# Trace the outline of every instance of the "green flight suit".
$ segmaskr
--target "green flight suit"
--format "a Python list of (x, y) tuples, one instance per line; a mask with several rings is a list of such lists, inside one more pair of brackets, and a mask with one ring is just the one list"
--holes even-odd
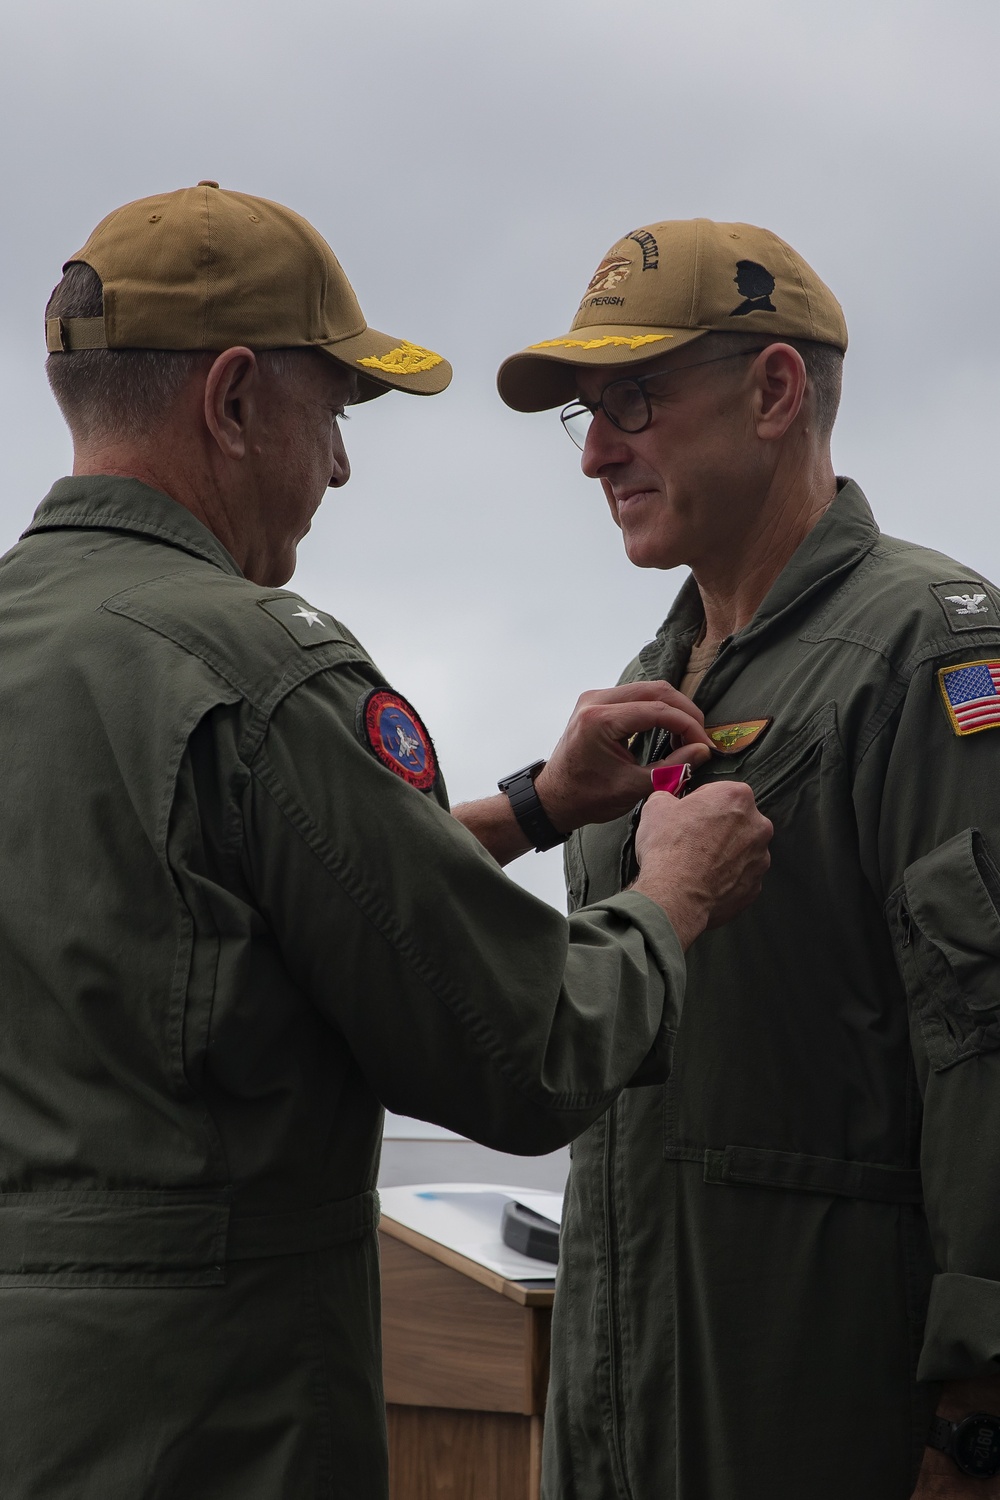
[(170, 498), (129, 479), (60, 480), (0, 569), (0, 1187), (0, 1494), (8, 1500), (373, 1500), (386, 1496), (386, 1450), (380, 1369), (376, 1178), (383, 1102), (509, 1151), (544, 1152), (579, 1134), (632, 1078), (663, 1078), (685, 974), (678, 942), (661, 909), (639, 895), (612, 896), (569, 921), (507, 879), (477, 841), (449, 815), (441, 781), (422, 792), (379, 761), (356, 718), (359, 703), (384, 680), (348, 630), (290, 594), (250, 584), (215, 537)]
[[(709, 726), (773, 720), (743, 751), (715, 758), (694, 784), (730, 777), (748, 782), (773, 826), (772, 865), (758, 902), (726, 927), (703, 934), (688, 952), (687, 996), (667, 1084), (630, 1091), (574, 1145), (557, 1294), (543, 1489), (548, 1500), (898, 1500), (910, 1496), (939, 1380), (1000, 1371), (1000, 731), (955, 734), (937, 674), (946, 665), (995, 661), (1000, 682), (1000, 595), (966, 566), (879, 533), (860, 490), (843, 480), (836, 501), (786, 566), (749, 626), (724, 644), (695, 693)], [(603, 899), (619, 889), (628, 860), (628, 821), (585, 829), (566, 849), (571, 905)], [(623, 676), (679, 681), (703, 619), (698, 591), (689, 579), (664, 627)]]

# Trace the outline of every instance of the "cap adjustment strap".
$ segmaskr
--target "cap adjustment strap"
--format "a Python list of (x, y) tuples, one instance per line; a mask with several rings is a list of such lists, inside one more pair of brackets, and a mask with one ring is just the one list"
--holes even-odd
[(49, 353), (108, 348), (104, 317), (84, 318), (47, 318), (46, 323), (46, 346)]

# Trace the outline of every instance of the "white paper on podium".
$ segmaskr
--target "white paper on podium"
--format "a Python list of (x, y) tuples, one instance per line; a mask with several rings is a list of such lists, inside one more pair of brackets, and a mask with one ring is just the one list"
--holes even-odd
[(511, 1280), (552, 1280), (555, 1266), (518, 1253), (505, 1245), (501, 1237), (501, 1220), (505, 1203), (515, 1201), (558, 1224), (561, 1219), (563, 1194), (496, 1184), (437, 1183), (380, 1189), (381, 1212), (391, 1219)]

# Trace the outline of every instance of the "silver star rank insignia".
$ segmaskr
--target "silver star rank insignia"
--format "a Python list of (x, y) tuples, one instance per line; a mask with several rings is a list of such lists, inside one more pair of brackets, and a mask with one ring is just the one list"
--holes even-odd
[(344, 635), (337, 621), (329, 615), (314, 609), (296, 596), (284, 594), (259, 601), (260, 607), (288, 632), (301, 647), (311, 647), (345, 640)]

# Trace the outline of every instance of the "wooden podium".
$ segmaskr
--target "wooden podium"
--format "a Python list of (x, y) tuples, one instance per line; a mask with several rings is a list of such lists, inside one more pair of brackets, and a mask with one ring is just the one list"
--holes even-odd
[(553, 1282), (512, 1282), (385, 1216), (380, 1224), (384, 1375), (387, 1406), (391, 1500), (539, 1500), (541, 1433), (547, 1385)]

